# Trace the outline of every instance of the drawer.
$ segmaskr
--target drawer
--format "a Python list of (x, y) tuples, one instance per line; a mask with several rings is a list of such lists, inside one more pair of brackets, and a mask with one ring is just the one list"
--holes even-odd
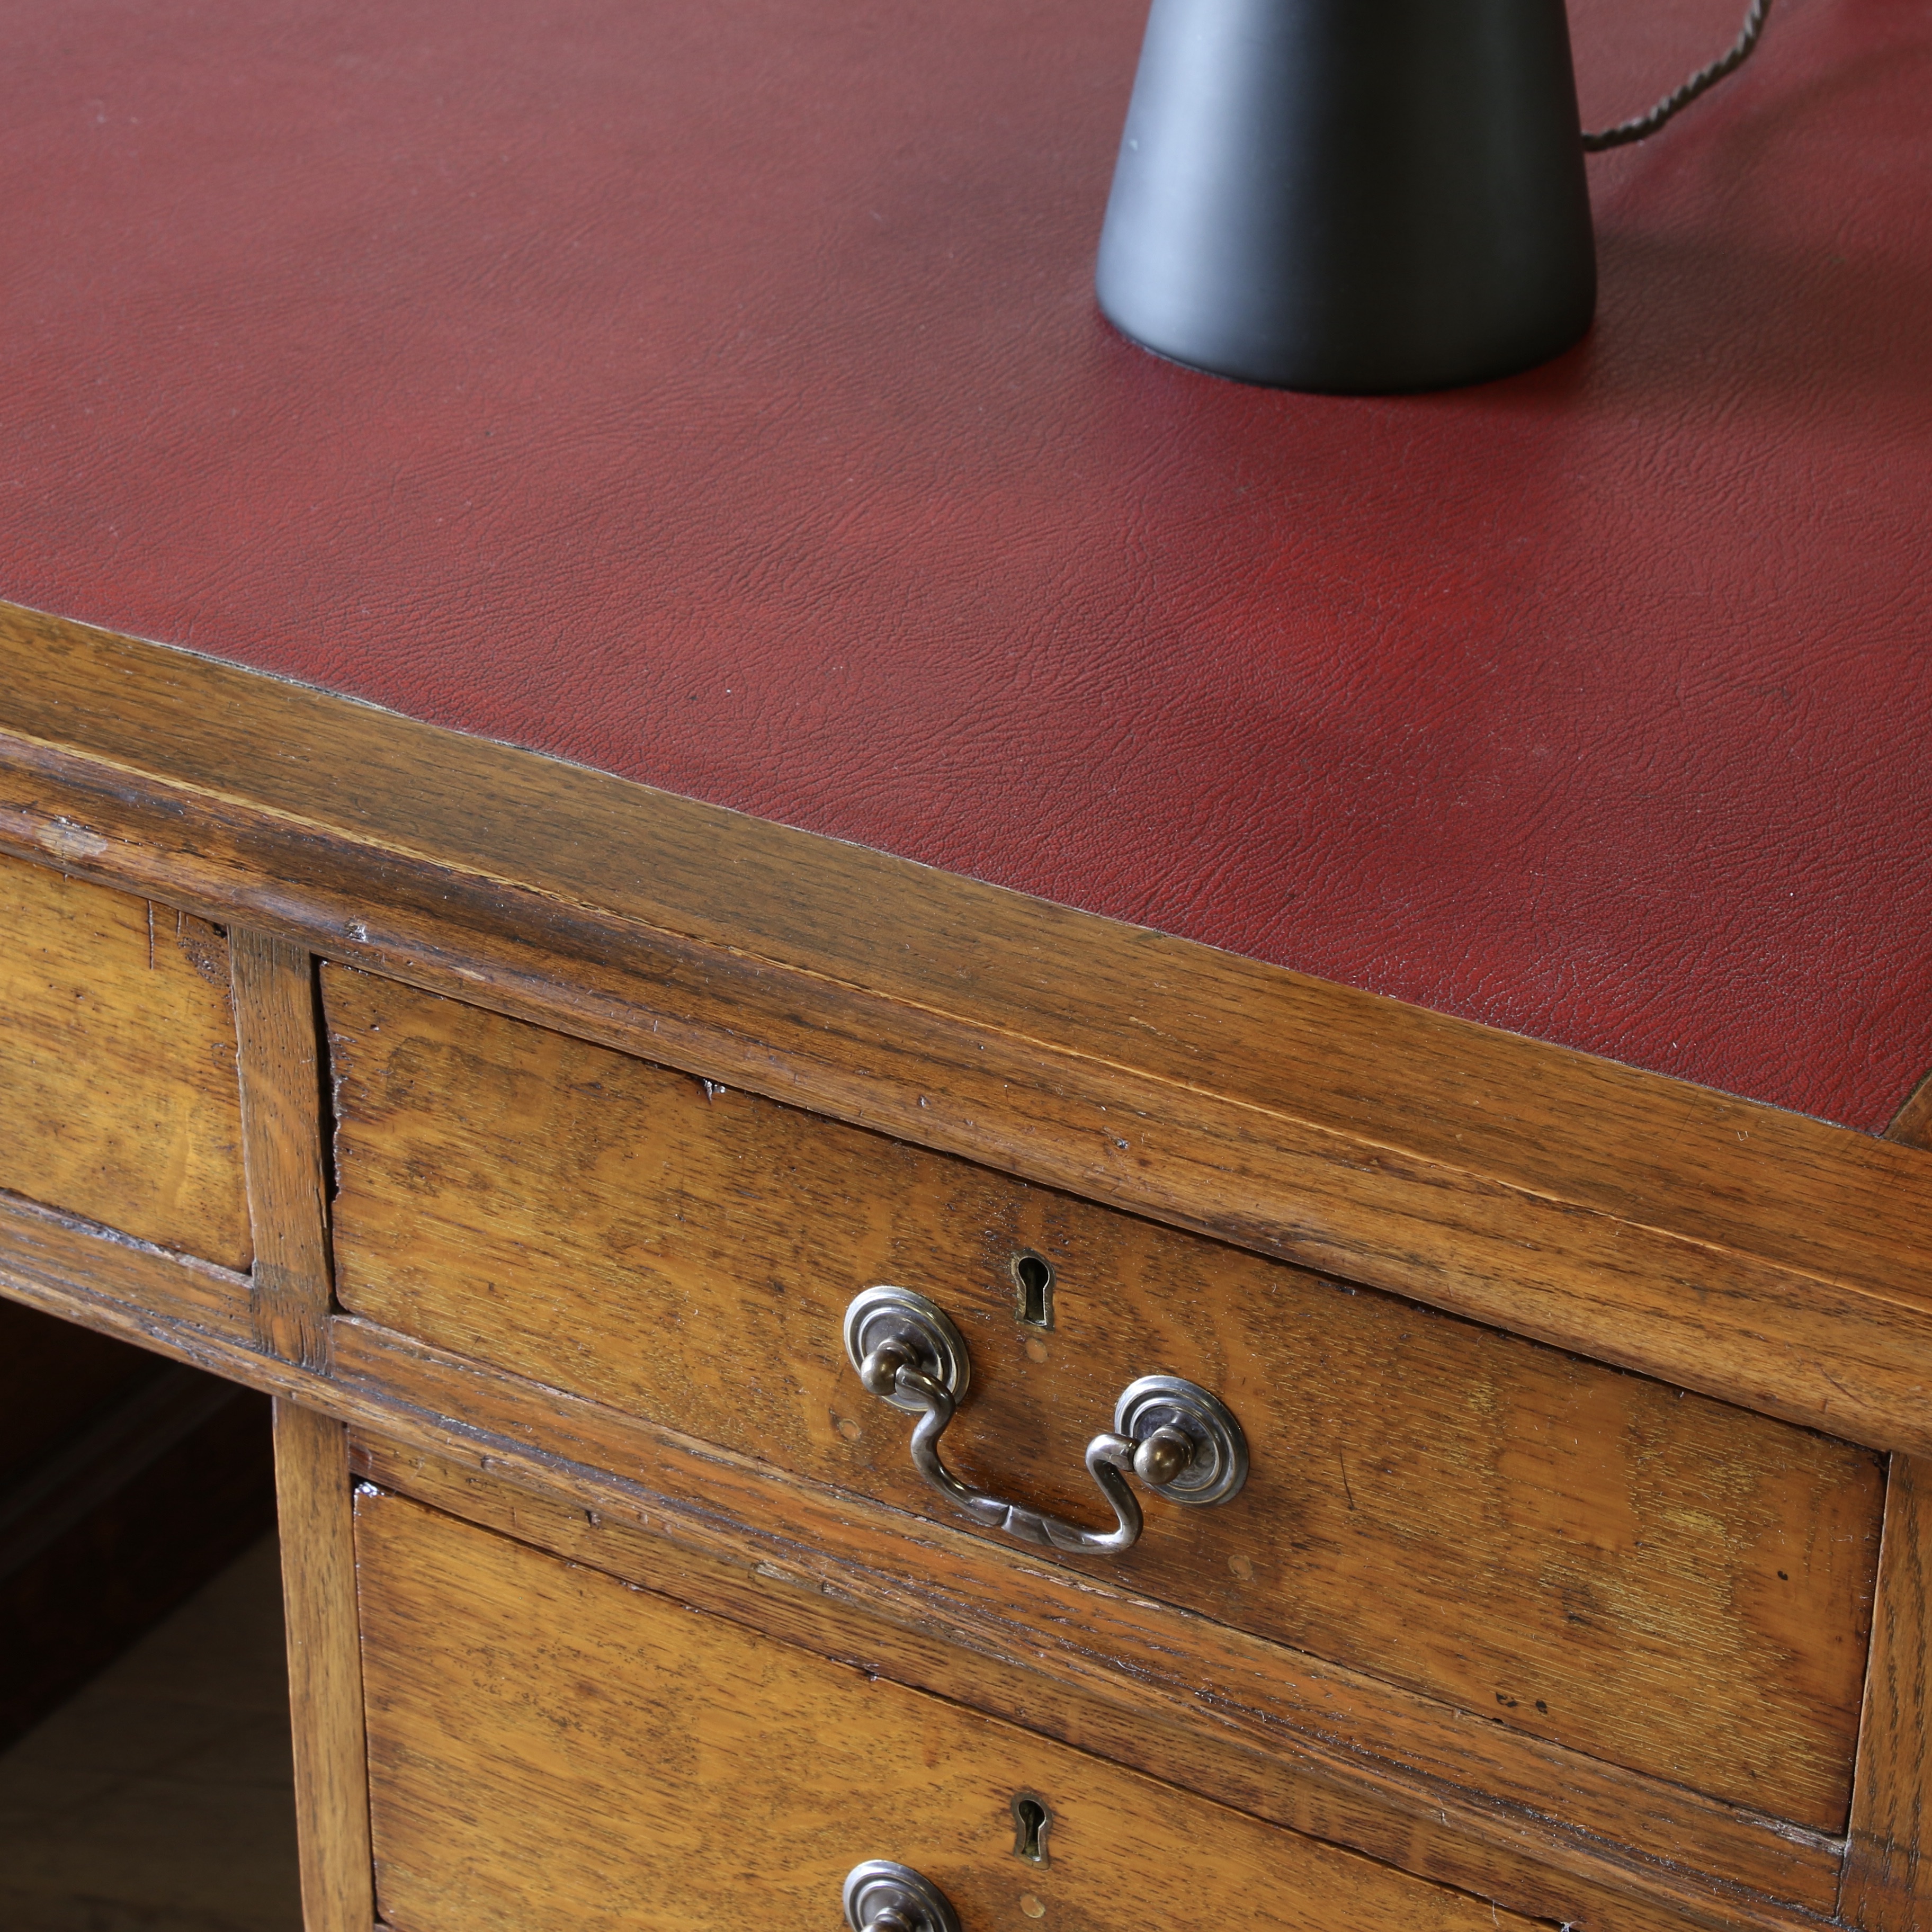
[(939, 1887), (970, 1932), (1000, 1924), (1087, 1932), (1223, 1924), (1292, 1932), (1527, 1932), (1531, 1922), (1031, 1736), (366, 1487), (356, 1497), (356, 1547), (379, 1911), (397, 1932), (713, 1930), (748, 1922), (779, 1932), (823, 1932), (839, 1924), (842, 1885), (854, 1866), (876, 1858), (910, 1866)]
[(242, 1166), (235, 1029), (229, 1001), (227, 948), (221, 933), (198, 920), (14, 859), (0, 861), (0, 1189), (238, 1270), (249, 1266), (250, 1252)]
[[(331, 968), (324, 980), (337, 1082), (338, 1294), (347, 1309), (452, 1351), (925, 1514), (948, 1514), (910, 1465), (910, 1420), (865, 1390), (844, 1355), (841, 1320), (855, 1291), (882, 1282), (919, 1289), (952, 1316), (970, 1348), (970, 1393), (944, 1442), (949, 1461), (989, 1490), (1102, 1528), (1110, 1519), (1082, 1462), (1125, 1383), (1154, 1372), (1181, 1376), (1222, 1396), (1246, 1430), (1251, 1474), (1234, 1501), (1200, 1510), (1149, 1500), (1144, 1537), (1124, 1558), (1046, 1557), (1109, 1574), (1124, 1586), (1756, 1811), (1835, 1832), (1844, 1820), (1882, 1500), (1878, 1460), (1856, 1448), (1449, 1317), (392, 983)], [(1016, 1273), (1028, 1256), (1051, 1264), (1051, 1292), (1030, 1308)]]

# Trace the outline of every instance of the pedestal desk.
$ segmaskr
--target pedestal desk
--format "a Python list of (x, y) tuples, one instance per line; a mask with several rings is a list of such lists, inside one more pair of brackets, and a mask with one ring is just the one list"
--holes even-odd
[[(1544, 370), (1461, 394), (1358, 400), (1247, 390), (1155, 362), (1096, 318), (1089, 266), (1141, 22), (1130, 5), (369, 4), (84, 1), (9, 20), (0, 713), (0, 1290), (273, 1395), (312, 1932), (837, 1926), (848, 1873), (876, 1859), (917, 1871), (971, 1932), (1170, 1928), (1932, 1927), (1924, 1867), (1932, 1432), (1928, 930), (1932, 21), (1904, 0), (1792, 0), (1750, 67), (1658, 140), (1593, 164), (1604, 296), (1592, 337)], [(1736, 0), (1654, 11), (1594, 0), (1574, 13), (1586, 119), (1629, 112), (1723, 40)], [(855, 1924), (942, 1924), (903, 1880), (852, 1902)]]

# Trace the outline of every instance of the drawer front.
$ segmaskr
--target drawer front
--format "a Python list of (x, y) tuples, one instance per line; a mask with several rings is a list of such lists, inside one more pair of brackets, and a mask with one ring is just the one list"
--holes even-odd
[[(758, 1925), (778, 1932), (822, 1932), (840, 1924), (841, 1884), (854, 1865), (876, 1858), (910, 1865), (940, 1887), (969, 1930), (1032, 1922), (1072, 1932), (1236, 1924), (1262, 1932), (1528, 1931), (1529, 1922), (973, 1714), (542, 1554), (400, 1498), (364, 1488), (356, 1498), (356, 1537), (379, 1910), (398, 1932), (575, 1932)], [(1043, 1864), (1018, 1856), (1015, 1800), (1035, 1804)]]
[[(864, 1390), (844, 1355), (840, 1322), (854, 1291), (881, 1281), (920, 1289), (959, 1323), (973, 1358), (970, 1394), (946, 1439), (948, 1459), (985, 1486), (1100, 1528), (1108, 1519), (1081, 1459), (1128, 1380), (1153, 1372), (1182, 1375), (1223, 1396), (1246, 1427), (1252, 1469), (1244, 1492), (1212, 1510), (1148, 1502), (1146, 1535), (1124, 1558), (1047, 1558), (1110, 1570), (1124, 1585), (1648, 1773), (1826, 1831), (1844, 1819), (1882, 1493), (1876, 1459), (1846, 1444), (978, 1168), (365, 976), (330, 968), (324, 977), (338, 1087), (338, 1293), (350, 1310), (450, 1349), (928, 1515), (947, 1514), (909, 1464), (910, 1420)], [(1012, 1262), (1029, 1253), (1053, 1264), (1050, 1329), (1020, 1322)]]
[(251, 1259), (242, 1157), (235, 1029), (229, 1002), (227, 949), (221, 933), (202, 921), (16, 860), (0, 860), (0, 1189), (234, 1268), (245, 1269)]

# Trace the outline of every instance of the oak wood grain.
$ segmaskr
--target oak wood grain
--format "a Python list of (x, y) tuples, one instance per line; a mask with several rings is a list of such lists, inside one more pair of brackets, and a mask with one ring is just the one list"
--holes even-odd
[[(1932, 1810), (1932, 1594), (1927, 1578), (1932, 1562), (1932, 1478), (1923, 1460), (1894, 1454), (1888, 1472), (1882, 1555), (1856, 1768), (1851, 1825), (1840, 1893), (1840, 1916), (1864, 1932), (1915, 1932), (1932, 1920), (1932, 1876), (1924, 1876), (1929, 1808)], [(1886, 1129), (1888, 1140), (1922, 1150), (1932, 1140), (1932, 1074), (1917, 1087)]]
[(14, 610), (0, 625), (0, 718), (14, 728), (0, 750), (0, 844), (313, 943), (319, 950), (704, 1073), (1450, 1309), (1869, 1444), (1932, 1453), (1922, 1390), (1932, 1376), (1932, 1306), (1918, 1260), (1932, 1211), (1932, 1168), (1917, 1152), (809, 838), (194, 658)]
[[(698, 1442), (582, 1400), (505, 1378), (350, 1317), (338, 1317), (337, 1370), (351, 1386), (390, 1396), (388, 1432), (491, 1471), (561, 1486), (586, 1507), (708, 1553), (772, 1568), (808, 1586), (1002, 1664), (1037, 1670), (1077, 1690), (1253, 1749), (1397, 1810), (1436, 1817), (1570, 1871), (1606, 1872), (1660, 1898), (1704, 1899), (1714, 1881), (1828, 1911), (1836, 1894), (1841, 1842), (1620, 1768), (1151, 1599), (1104, 1576), (1052, 1568), (1030, 1552), (788, 1475), (768, 1462)], [(464, 1418), (438, 1432), (434, 1418)]]
[(247, 1268), (251, 1255), (243, 1197), (234, 1028), (227, 1005), (226, 944), (220, 933), (193, 916), (10, 858), (0, 860), (0, 1188), (233, 1268)]
[(284, 1399), (274, 1402), (274, 1443), (292, 1708), (302, 1896), (306, 1932), (370, 1932), (374, 1910), (367, 1761), (355, 1552), (346, 1427), (337, 1419)]
[(1932, 1817), (1932, 1470), (1916, 1459), (1900, 1456), (1893, 1460), (1888, 1493), (1877, 1608), (1872, 1639), (1857, 1780), (1839, 1916), (1862, 1932), (1918, 1932), (1932, 1922), (1932, 1862), (1927, 1858)]
[[(356, 1498), (378, 1886), (385, 1917), (416, 1932), (638, 1928), (704, 1932), (752, 1917), (776, 1932), (812, 1932), (836, 1922), (841, 1882), (860, 1860), (886, 1857), (910, 1864), (943, 1888), (966, 1924), (1182, 1926), (1235, 1922), (1262, 1932), (1527, 1932), (1527, 1922), (1492, 1906), (1254, 1820), (1102, 1761), (493, 1536), (400, 1498), (363, 1489)], [(1012, 1798), (1036, 1792), (1052, 1808), (1049, 1863), (1034, 1866), (1014, 1856)]]
[(1476, 1841), (1703, 1924), (1778, 1929), (1809, 1924), (1835, 1899), (1841, 1845), (1801, 1828), (1739, 1812), (1184, 1616), (1049, 1572), (950, 1528), (847, 1497), (573, 1398), (487, 1373), (347, 1317), (336, 1316), (335, 1378), (320, 1376), (254, 1348), (245, 1310), (228, 1334), (98, 1292), (33, 1244), (14, 1244), (0, 1219), (0, 1293), (472, 1466), (488, 1468), (685, 1546), (778, 1571), (805, 1587), (999, 1664), (1037, 1670), (1128, 1714), (1172, 1724), (1337, 1788), (1353, 1802), (1442, 1825)]
[(1040, 1672), (990, 1664), (984, 1658), (868, 1613), (772, 1564), (735, 1562), (665, 1540), (623, 1520), (362, 1431), (351, 1431), (351, 1466), (363, 1478), (461, 1518), (899, 1683), (1009, 1720), (1292, 1829), (1350, 1846), (1405, 1870), (1493, 1900), (1509, 1910), (1589, 1932), (1661, 1932), (1688, 1924), (1736, 1923), (1715, 1900), (1696, 1913), (1672, 1909), (1550, 1868), (1450, 1829), (1436, 1818), (1361, 1802), (1350, 1790), (1295, 1772), (1258, 1754), (1205, 1738), (1198, 1732), (1078, 1694)]
[[(840, 1339), (844, 1304), (871, 1282), (896, 1282), (932, 1296), (967, 1332), (974, 1375), (948, 1457), (997, 1492), (1086, 1522), (1106, 1515), (1083, 1470), (1083, 1448), (1136, 1376), (1175, 1372), (1216, 1390), (1243, 1420), (1252, 1473), (1240, 1498), (1211, 1510), (1150, 1504), (1147, 1534), (1111, 1571), (1118, 1588), (1148, 1593), (1622, 1764), (1828, 1832), (1844, 1825), (1882, 1499), (1880, 1469), (1870, 1452), (974, 1167), (372, 976), (328, 968), (324, 982), (337, 1084), (338, 1263), (344, 1307), (442, 1347), (924, 1514), (943, 1510), (909, 1464), (908, 1423), (858, 1385)], [(1051, 1332), (1016, 1322), (1013, 1262), (1030, 1252), (1056, 1270)]]
[[(1703, 1238), (1765, 1253), (1835, 1256), (1846, 1236), (1889, 1246), (1909, 1282), (1920, 1217), (1906, 1202), (1862, 1228), (1875, 1187), (1814, 1213), (1786, 1192), (1784, 1168), (1863, 1151), (1878, 1187), (1900, 1171), (1880, 1144), (1817, 1122), (1078, 911), (422, 722), (227, 664), (0, 604), (0, 662), (32, 670), (0, 706), (0, 719), (17, 731), (260, 806), (384, 849), (436, 854), (448, 865), (675, 934), (703, 939), (933, 1010), (1279, 1110), (1291, 1095), (1302, 1118), (1452, 1166), (1496, 1173), (1657, 1226), (1698, 1222)], [(1383, 1046), (1374, 1085), (1361, 1082), (1364, 1046)], [(1669, 1096), (1670, 1142), (1658, 1145), (1656, 1107)]]
[(236, 926), (229, 937), (239, 1066), (244, 1152), (255, 1258), (252, 1271), (252, 1312), (256, 1340), (263, 1348), (309, 1367), (326, 1370), (332, 1285), (328, 1244), (327, 1190), (321, 1142), (322, 1081), (314, 960), (306, 951), (283, 940)]
[(1932, 1147), (1932, 1072), (1929, 1072), (1917, 1084), (1886, 1127), (1884, 1138), (1888, 1142), (1921, 1150)]
[(0, 1193), (0, 1289), (32, 1300), (34, 1287), (73, 1298), (76, 1306), (124, 1307), (132, 1320), (151, 1324), (158, 1339), (152, 1345), (188, 1359), (181, 1340), (185, 1331), (204, 1330), (224, 1340), (246, 1344), (252, 1340), (248, 1276), (133, 1238), (118, 1231)]

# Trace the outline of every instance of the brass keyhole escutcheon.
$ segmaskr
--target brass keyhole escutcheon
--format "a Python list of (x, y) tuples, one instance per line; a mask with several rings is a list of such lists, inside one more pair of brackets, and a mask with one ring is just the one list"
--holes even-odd
[(1030, 1251), (1023, 1251), (1013, 1256), (1010, 1266), (1016, 1289), (1016, 1320), (1023, 1326), (1049, 1330), (1054, 1327), (1053, 1292), (1055, 1271), (1046, 1258)]
[(1043, 1799), (1028, 1791), (1015, 1794), (1011, 1801), (1011, 1809), (1016, 1826), (1015, 1856), (1032, 1865), (1044, 1868), (1051, 1863), (1047, 1841), (1054, 1818), (1051, 1809)]

